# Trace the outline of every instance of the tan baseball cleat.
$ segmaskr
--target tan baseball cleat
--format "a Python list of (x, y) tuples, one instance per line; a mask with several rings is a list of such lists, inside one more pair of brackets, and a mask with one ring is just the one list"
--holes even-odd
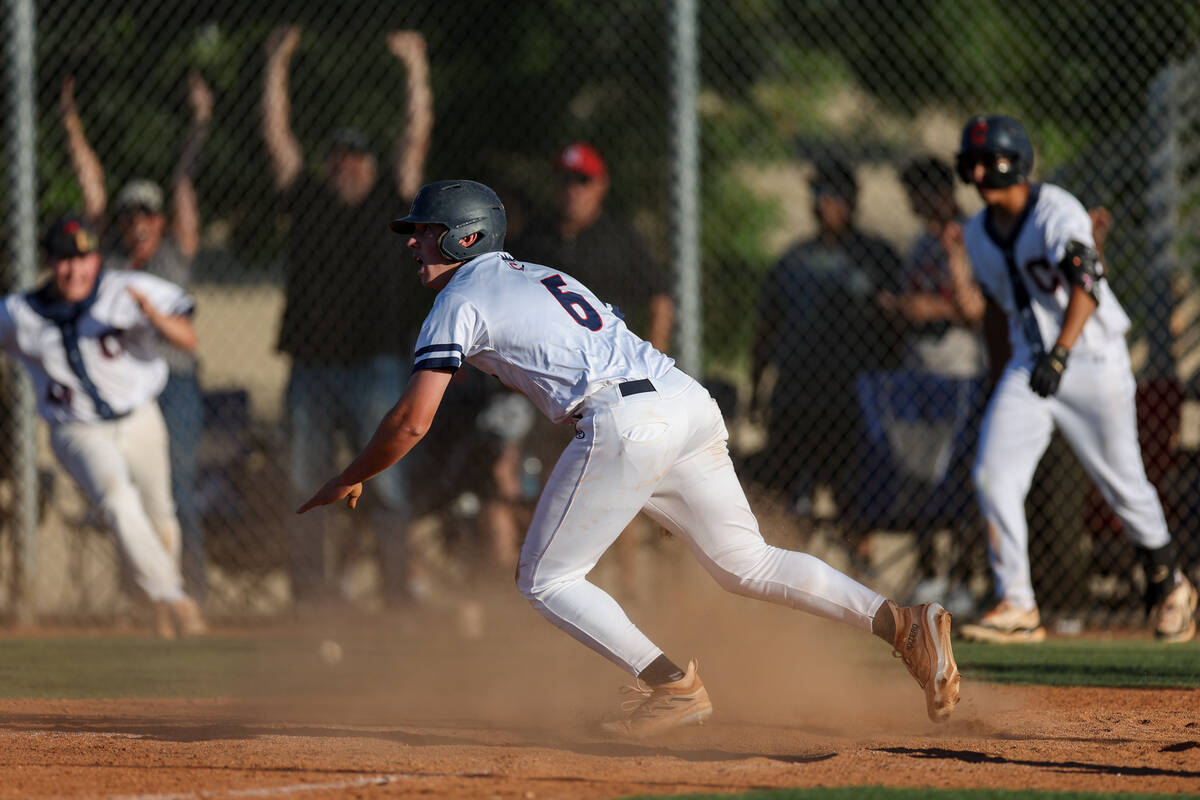
[(1022, 609), (1002, 600), (976, 623), (962, 626), (960, 633), (965, 640), (979, 642), (1002, 643), (1036, 643), (1046, 640), (1046, 629), (1041, 625), (1039, 609)]
[(599, 728), (606, 733), (637, 739), (659, 735), (681, 727), (700, 725), (712, 715), (712, 707), (707, 692), (698, 676), (698, 663), (693, 659), (688, 665), (684, 677), (674, 682), (651, 687), (638, 679), (634, 685), (623, 687), (622, 692), (637, 696), (622, 702), (620, 717), (600, 722)]
[(186, 596), (181, 599), (170, 604), (171, 615), (179, 635), (183, 637), (199, 636), (207, 633), (208, 629), (198, 606), (192, 598)]
[(175, 639), (177, 635), (172, 618), (170, 607), (168, 603), (160, 601), (154, 604), (154, 625), (155, 635), (159, 638), (167, 640)]
[(1150, 612), (1156, 638), (1161, 641), (1172, 643), (1186, 642), (1192, 639), (1196, 632), (1196, 613), (1198, 602), (1197, 590), (1183, 574), (1177, 572), (1177, 581), (1174, 589)]
[(933, 602), (903, 608), (888, 600), (896, 623), (896, 630), (893, 646), (894, 655), (900, 657), (908, 670), (925, 692), (928, 717), (934, 722), (944, 722), (949, 718), (958, 702), (961, 679), (953, 654), (950, 637), (951, 616), (939, 603)]

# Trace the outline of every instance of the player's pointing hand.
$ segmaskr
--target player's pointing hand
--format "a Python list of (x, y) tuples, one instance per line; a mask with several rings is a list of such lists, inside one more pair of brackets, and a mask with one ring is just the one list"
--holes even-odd
[(356, 508), (357, 502), (363, 491), (363, 483), (346, 484), (341, 481), (338, 476), (327, 482), (318, 492), (298, 509), (297, 513), (303, 513), (318, 506), (327, 505), (346, 499), (348, 507), (352, 509)]

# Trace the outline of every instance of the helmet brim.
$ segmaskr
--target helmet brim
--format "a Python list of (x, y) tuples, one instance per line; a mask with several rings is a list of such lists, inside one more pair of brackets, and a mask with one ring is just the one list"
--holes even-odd
[(404, 234), (410, 234), (414, 232), (417, 220), (413, 220), (409, 217), (395, 219), (390, 222), (388, 227), (394, 232)]

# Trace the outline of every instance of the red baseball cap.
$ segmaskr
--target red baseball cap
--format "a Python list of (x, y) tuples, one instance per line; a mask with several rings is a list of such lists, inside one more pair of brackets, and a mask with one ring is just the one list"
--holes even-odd
[(607, 177), (607, 171), (605, 162), (599, 151), (591, 145), (585, 142), (574, 142), (563, 148), (558, 155), (555, 164), (557, 170), (565, 172), (583, 175), (593, 179)]

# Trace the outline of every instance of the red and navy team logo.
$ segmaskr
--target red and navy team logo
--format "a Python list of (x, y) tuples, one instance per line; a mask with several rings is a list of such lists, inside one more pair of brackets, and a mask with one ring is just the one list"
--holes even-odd
[(510, 268), (515, 270), (522, 271), (525, 269), (525, 266), (519, 262), (515, 260), (509, 260), (505, 262)]
[(971, 143), (975, 146), (981, 147), (987, 143), (988, 125), (986, 120), (978, 120), (972, 126), (969, 134)]

